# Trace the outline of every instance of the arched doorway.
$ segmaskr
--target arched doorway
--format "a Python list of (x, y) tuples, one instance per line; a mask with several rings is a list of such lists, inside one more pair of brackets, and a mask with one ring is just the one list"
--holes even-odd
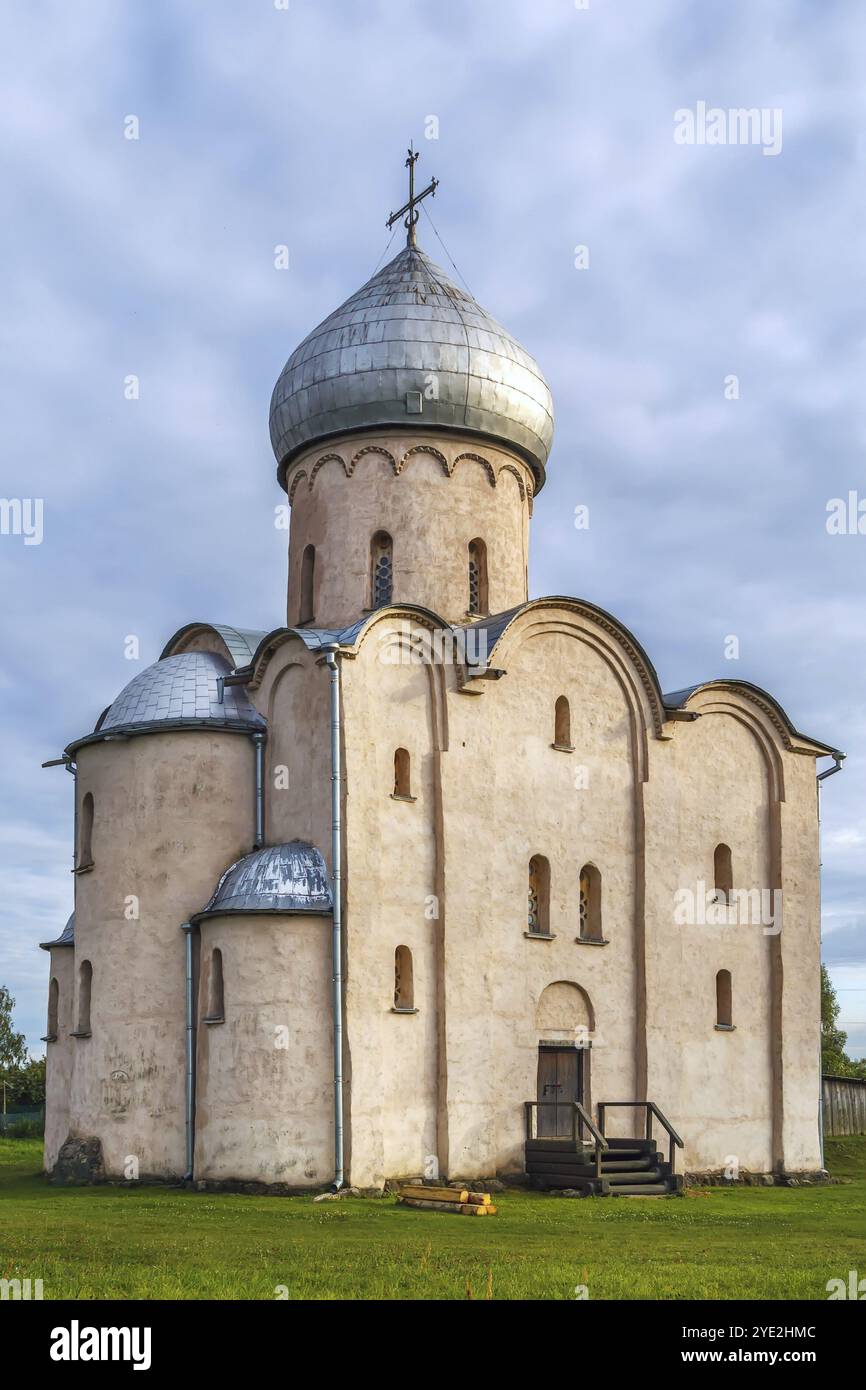
[(573, 1102), (578, 1101), (587, 1107), (590, 1102), (590, 1076), (591, 1036), (596, 1026), (591, 1003), (585, 991), (574, 982), (558, 981), (547, 986), (540, 996), (536, 1011), (536, 1026), (538, 1039), (536, 1135), (540, 1138), (569, 1138), (574, 1132)]

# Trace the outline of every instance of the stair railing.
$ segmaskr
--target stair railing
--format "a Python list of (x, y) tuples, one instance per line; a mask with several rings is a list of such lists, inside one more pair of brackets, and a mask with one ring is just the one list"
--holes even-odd
[(653, 1140), (653, 1116), (667, 1132), (669, 1139), (669, 1162), (672, 1174), (675, 1170), (675, 1146), (684, 1149), (684, 1142), (674, 1129), (658, 1106), (652, 1101), (623, 1101), (611, 1102), (599, 1102), (597, 1107), (599, 1130), (604, 1134), (606, 1110), (610, 1108), (642, 1108), (646, 1111), (645, 1130), (646, 1140)]
[(585, 1127), (593, 1138), (595, 1154), (594, 1156), (596, 1177), (602, 1178), (602, 1154), (610, 1149), (601, 1129), (595, 1124), (584, 1106), (579, 1101), (528, 1101), (524, 1103), (527, 1141), (537, 1137), (537, 1115), (536, 1118), (535, 1133), (533, 1133), (533, 1111), (542, 1106), (555, 1109), (566, 1108), (571, 1111), (572, 1127), (572, 1139), (575, 1143), (583, 1141), (583, 1131)]

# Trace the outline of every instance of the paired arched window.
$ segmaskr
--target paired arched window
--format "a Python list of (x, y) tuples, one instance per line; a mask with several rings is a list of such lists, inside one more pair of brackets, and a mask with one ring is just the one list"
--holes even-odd
[(316, 557), (315, 547), (311, 544), (305, 547), (302, 557), (301, 570), (301, 589), (298, 621), (302, 624), (312, 622), (314, 618), (315, 563)]
[(395, 956), (394, 983), (394, 1009), (399, 1010), (414, 1010), (414, 976), (412, 954), (410, 949), (404, 945), (396, 947)]
[(732, 900), (733, 880), (731, 848), (723, 843), (716, 846), (714, 853), (714, 881), (716, 901), (720, 904), (729, 904)]
[(536, 855), (529, 862), (527, 929), (530, 934), (549, 935), (550, 866), (548, 861), (544, 856)]
[(92, 966), (90, 961), (84, 960), (79, 967), (78, 1009), (77, 1034), (89, 1035), (91, 1031)]
[(569, 701), (565, 696), (561, 696), (556, 699), (555, 709), (554, 748), (571, 750), (572, 746), (571, 735), (571, 725)]
[(210, 964), (207, 1021), (220, 1021), (224, 1019), (224, 983), (222, 951), (218, 948), (214, 948), (211, 953)]
[(730, 970), (720, 970), (716, 976), (716, 1026), (720, 1028), (733, 1028), (732, 1015), (732, 983)]
[(387, 532), (379, 531), (373, 537), (371, 543), (371, 605), (373, 609), (391, 604), (393, 592), (393, 544), (391, 536)]
[(469, 600), (468, 610), (471, 615), (485, 615), (489, 612), (488, 597), (487, 554), (486, 544), (482, 539), (476, 538), (469, 543), (468, 552)]
[(79, 848), (77, 869), (91, 868), (93, 864), (92, 843), (94, 816), (94, 799), (92, 793), (88, 792), (82, 798), (79, 827)]
[(594, 865), (588, 864), (581, 869), (579, 884), (579, 936), (581, 940), (603, 941), (601, 902), (601, 876), (599, 871)]
[(394, 760), (394, 790), (393, 795), (398, 798), (411, 799), (410, 753), (405, 749), (400, 747), (395, 751)]
[(58, 1033), (59, 995), (59, 985), (56, 978), (52, 978), (50, 982), (49, 991), (47, 1034), (46, 1041), (56, 1040)]

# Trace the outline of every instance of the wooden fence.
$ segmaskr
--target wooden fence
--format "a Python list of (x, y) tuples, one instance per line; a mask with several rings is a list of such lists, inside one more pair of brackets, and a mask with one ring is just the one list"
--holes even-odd
[(824, 1075), (822, 1079), (824, 1134), (832, 1136), (845, 1136), (866, 1134), (866, 1080), (862, 1079)]

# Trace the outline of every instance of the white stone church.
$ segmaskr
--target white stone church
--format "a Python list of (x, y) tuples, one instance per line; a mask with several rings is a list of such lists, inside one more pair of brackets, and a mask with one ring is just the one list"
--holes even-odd
[(819, 1171), (819, 857), (816, 764), (839, 753), (799, 732), (773, 696), (744, 681), (717, 678), (665, 695), (647, 653), (619, 619), (578, 597), (529, 597), (527, 551), (553, 439), (553, 401), (538, 363), (415, 245), (416, 209), (409, 203), (409, 245), (295, 348), (274, 387), (269, 420), (278, 478), (291, 506), (286, 626), (270, 631), (192, 620), (169, 638), (159, 660), (135, 676), (63, 756), (75, 779), (75, 911), (50, 951), (46, 1166), (55, 1176), (257, 1184), (279, 1191), (349, 1184), (366, 1190), (404, 1177), (511, 1178), (595, 1192), (675, 1191), (683, 1173), (801, 1174)]

